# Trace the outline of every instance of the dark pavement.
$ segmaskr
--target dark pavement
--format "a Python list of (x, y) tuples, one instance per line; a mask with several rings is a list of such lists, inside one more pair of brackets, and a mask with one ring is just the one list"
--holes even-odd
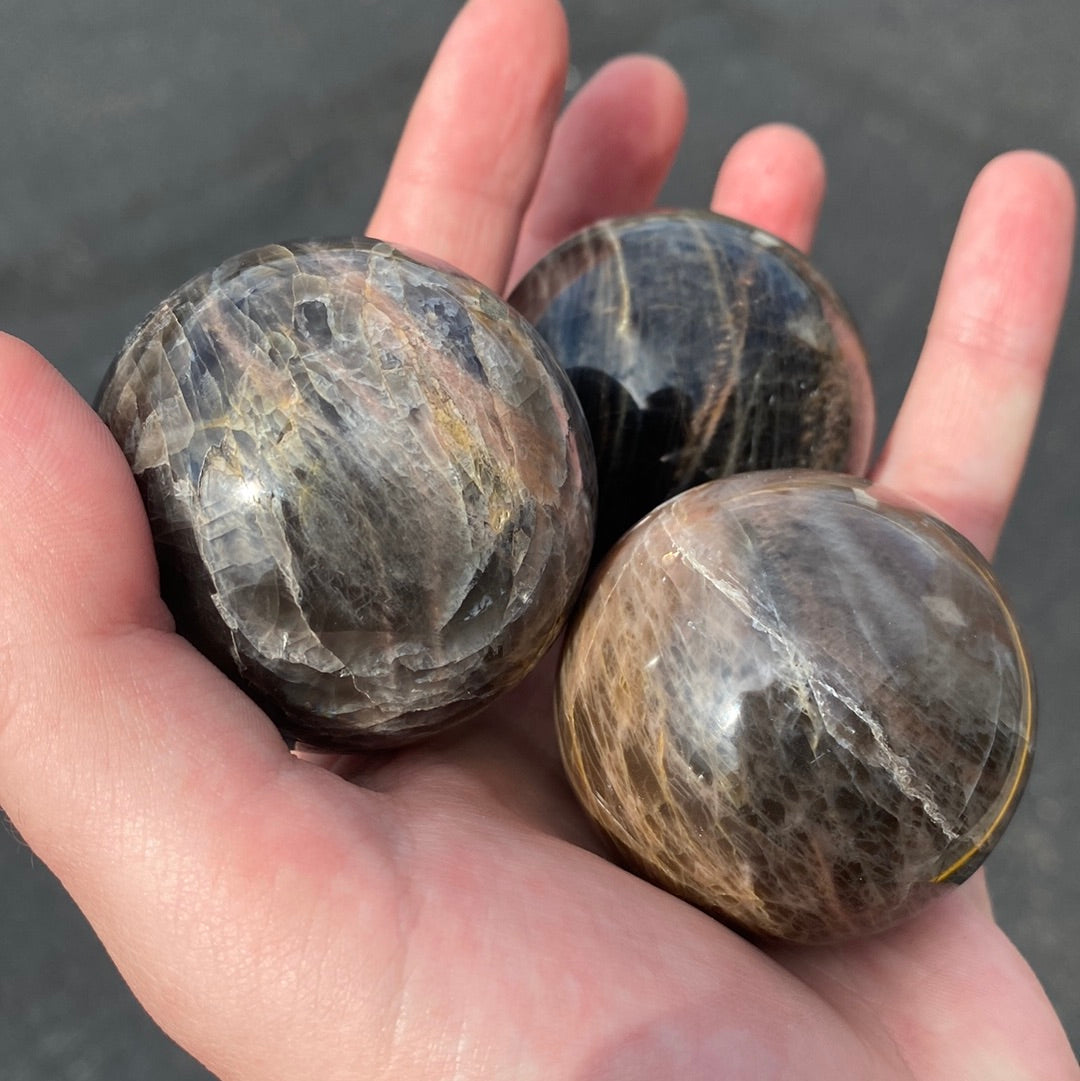
[[(363, 230), (410, 101), (456, 3), (445, 0), (104, 0), (78, 5), (51, 0), (4, 0), (0, 6), (0, 98), (5, 105), (0, 157), (0, 327), (33, 341), (88, 395), (127, 331), (165, 292), (226, 255), (275, 239)], [(575, 85), (615, 53), (648, 50), (667, 57), (688, 81), (691, 131), (663, 201), (672, 204), (703, 204), (725, 147), (747, 127), (776, 118), (801, 124), (819, 140), (829, 161), (831, 185), (814, 259), (845, 297), (862, 328), (873, 362), (882, 433), (887, 430), (912, 370), (953, 226), (968, 186), (984, 161), (1015, 145), (1048, 149), (1080, 175), (1080, 6), (1065, 0), (895, 0), (667, 0), (663, 3), (569, 0)], [(1074, 287), (1040, 430), (996, 566), (1028, 636), (1041, 694), (1041, 742), (1028, 796), (988, 870), (999, 917), (1045, 984), (1073, 1039), (1080, 1046), (1080, 798), (1073, 776), (1080, 763), (1080, 426), (1079, 305)], [(45, 868), (9, 830), (0, 830), (0, 1078), (9, 1081), (185, 1081), (207, 1075), (160, 1035), (134, 1002), (81, 917)]]

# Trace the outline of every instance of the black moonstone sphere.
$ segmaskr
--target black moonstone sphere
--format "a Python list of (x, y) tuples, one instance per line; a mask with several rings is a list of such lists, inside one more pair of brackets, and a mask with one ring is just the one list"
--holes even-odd
[(537, 264), (514, 290), (509, 302), (534, 323), (568, 373), (585, 410), (596, 451), (600, 497), (597, 547), (600, 554), (645, 513), (672, 495), (703, 482), (743, 471), (798, 467), (862, 473), (868, 463), (873, 431), (873, 399), (864, 352), (853, 324), (833, 290), (801, 254), (777, 238), (742, 223), (704, 211), (654, 212), (600, 223), (571, 237)]
[(892, 493), (855, 479), (809, 471), (777, 471), (726, 478), (682, 493), (650, 514), (617, 544), (595, 577), (568, 633), (557, 685), (559, 737), (570, 778), (585, 807), (634, 868), (665, 888), (753, 936), (807, 943), (835, 941), (885, 930), (970, 876), (998, 840), (1020, 799), (1030, 764), (1036, 722), (1033, 679), (1016, 623), (983, 557), (947, 525)]
[(375, 240), (347, 240), (268, 246), (233, 258), (175, 291), (131, 335), (102, 385), (98, 409), (124, 450), (143, 494), (159, 560), (163, 592), (180, 630), (263, 705), (286, 734), (308, 745), (341, 749), (386, 747), (409, 741), (464, 718), (525, 675), (557, 636), (589, 564), (594, 528), (595, 472), (584, 418), (563, 373), (527, 322), (480, 284), (451, 270), (435, 269)]

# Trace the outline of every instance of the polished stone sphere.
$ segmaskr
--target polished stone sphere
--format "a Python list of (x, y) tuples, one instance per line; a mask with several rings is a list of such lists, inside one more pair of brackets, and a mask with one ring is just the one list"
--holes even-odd
[(974, 872), (998, 838), (1016, 806), (1028, 772), (1034, 728), (1033, 681), (1015, 622), (984, 560), (964, 539), (930, 515), (867, 483), (826, 473), (783, 471), (734, 477), (697, 487), (657, 509), (618, 544), (594, 580), (568, 635), (557, 690), (560, 743), (570, 778), (584, 806), (636, 871), (751, 936), (800, 942), (831, 942), (886, 929)]
[(272, 245), (236, 257), (189, 282), (165, 300), (128, 339), (99, 393), (99, 409), (127, 456), (145, 501), (161, 570), (162, 590), (181, 631), (263, 705), (287, 735), (312, 746), (343, 749), (393, 747), (460, 720), (523, 677), (559, 634), (588, 566), (594, 529), (595, 471), (585, 423), (565, 376), (533, 329), (494, 294), (460, 273), (431, 267), (373, 240)]
[(509, 300), (538, 328), (569, 375), (584, 408), (596, 450), (600, 492), (598, 554), (658, 503), (698, 483), (743, 471), (796, 467), (863, 473), (872, 445), (873, 399), (864, 352), (853, 324), (831, 287), (799, 252), (775, 237), (737, 221), (707, 212), (657, 212), (599, 223), (571, 237), (542, 260), (524, 278)]

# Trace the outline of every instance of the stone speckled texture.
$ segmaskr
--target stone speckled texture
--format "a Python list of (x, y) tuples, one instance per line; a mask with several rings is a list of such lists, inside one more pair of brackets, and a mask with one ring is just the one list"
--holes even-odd
[(98, 407), (128, 456), (146, 503), (162, 572), (162, 589), (181, 630), (263, 704), (287, 734), (311, 745), (341, 749), (394, 745), (461, 719), (523, 676), (557, 636), (587, 567), (592, 540), (596, 480), (583, 419), (565, 378), (531, 328), (492, 293), (462, 274), (433, 269), (373, 240), (346, 240), (269, 246), (236, 257), (183, 286), (160, 305), (130, 337), (104, 383)]
[(668, 502), (622, 540), (596, 579), (568, 638), (558, 680), (560, 739), (571, 779), (586, 808), (634, 866), (657, 883), (751, 934), (800, 942), (833, 941), (884, 929), (914, 912), (948, 885), (963, 881), (983, 861), (1016, 807), (1029, 767), (1034, 721), (1032, 677), (1013, 619), (982, 557), (969, 544), (933, 517), (857, 480), (799, 471), (749, 475), (703, 485)]
[(794, 467), (863, 472), (870, 452), (874, 411), (865, 355), (853, 324), (831, 287), (800, 253), (770, 234), (716, 214), (686, 210), (658, 212), (605, 221), (577, 233), (534, 266), (509, 299), (539, 329), (568, 373), (583, 404), (596, 449), (600, 489), (598, 552), (606, 550), (623, 532), (663, 500), (698, 483), (739, 472)]

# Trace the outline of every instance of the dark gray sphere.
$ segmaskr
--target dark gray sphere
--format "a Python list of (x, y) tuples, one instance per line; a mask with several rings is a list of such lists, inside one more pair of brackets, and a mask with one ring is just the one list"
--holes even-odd
[(524, 676), (558, 635), (587, 568), (593, 539), (595, 476), (587, 429), (565, 377), (531, 327), (489, 290), (461, 274), (432, 268), (374, 240), (347, 240), (270, 246), (238, 256), (184, 285), (160, 305), (130, 337), (103, 384), (98, 408), (126, 453), (144, 498), (160, 562), (163, 592), (182, 632), (262, 703), (288, 735), (310, 745), (343, 749), (394, 746), (460, 720)]
[(862, 474), (869, 460), (874, 422), (873, 399), (864, 351), (851, 320), (834, 291), (802, 254), (772, 235), (741, 222), (710, 213), (684, 210), (656, 212), (601, 222), (572, 236), (534, 266), (509, 299), (539, 330), (570, 377), (588, 419), (598, 461), (599, 489), (598, 552), (604, 552), (626, 529), (659, 503), (694, 485), (738, 472), (799, 467)]

